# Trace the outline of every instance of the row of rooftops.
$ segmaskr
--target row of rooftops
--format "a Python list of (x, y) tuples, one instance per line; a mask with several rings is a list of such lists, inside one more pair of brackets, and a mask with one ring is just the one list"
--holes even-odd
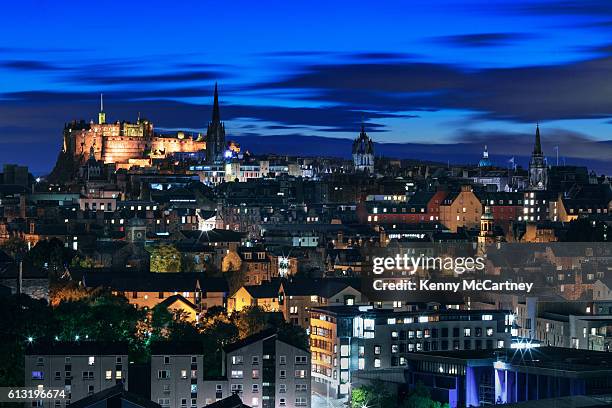
[[(409, 354), (410, 360), (416, 360), (448, 362), (471, 365), (481, 365), (485, 363), (502, 363), (504, 367), (540, 368), (577, 373), (597, 373), (608, 372), (612, 376), (612, 353), (569, 348), (551, 347), (538, 347), (526, 350), (500, 349), (437, 351), (414, 353)], [(94, 356), (107, 355), (126, 356), (128, 351), (128, 343), (120, 342), (108, 342), (85, 341), (81, 342), (35, 342), (26, 347), (26, 355), (33, 356)], [(180, 355), (201, 355), (207, 352), (202, 342), (155, 342), (151, 344), (151, 356)], [(270, 328), (224, 347), (224, 351), (228, 353), (238, 350), (253, 343), (276, 336), (276, 330)]]
[[(444, 307), (438, 310), (433, 309), (434, 306), (439, 307), (444, 305), (436, 302), (426, 302), (411, 302), (412, 306), (417, 306), (418, 311), (401, 311), (390, 309), (374, 308), (370, 306), (348, 305), (337, 305), (313, 307), (309, 312), (339, 317), (355, 317), (370, 318), (376, 320), (377, 324), (388, 324), (419, 323), (418, 317), (423, 317), (423, 323), (428, 323), (432, 317), (436, 321), (482, 321), (482, 315), (491, 315), (502, 319), (511, 311), (505, 310), (471, 310), (448, 308)], [(453, 306), (463, 304), (463, 300), (456, 299), (457, 303)]]
[[(205, 273), (191, 273), (187, 272), (175, 273), (136, 273), (110, 272), (107, 270), (100, 271), (92, 270), (90, 271), (83, 271), (80, 279), (85, 287), (95, 288), (96, 287), (109, 287), (116, 291), (127, 292), (137, 291), (142, 292), (172, 292), (195, 291), (225, 293), (229, 291), (226, 278), (206, 277)], [(78, 278), (76, 275), (72, 278)]]
[[(58, 341), (35, 340), (26, 347), (25, 354), (32, 356), (49, 356), (54, 355), (63, 356), (93, 356), (108, 355), (127, 356), (129, 347), (127, 342), (113, 342), (95, 341), (91, 340), (70, 342)], [(197, 341), (159, 341), (150, 343), (151, 356), (177, 355), (202, 355), (210, 352), (205, 343)], [(262, 340), (272, 338), (276, 338), (280, 341), (296, 347), (281, 336), (275, 328), (269, 328), (232, 343), (225, 345), (222, 349), (227, 353), (229, 353)]]

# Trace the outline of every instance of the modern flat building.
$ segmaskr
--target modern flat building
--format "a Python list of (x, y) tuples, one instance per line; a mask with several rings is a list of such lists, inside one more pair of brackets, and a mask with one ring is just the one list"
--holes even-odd
[(293, 345), (279, 338), (275, 330), (265, 330), (233, 344), (226, 346), (224, 350), (223, 369), (223, 378), (204, 380), (205, 404), (211, 404), (231, 394), (237, 394), (247, 406), (258, 408), (311, 407), (310, 351)]
[(508, 311), (430, 310), (421, 312), (403, 311), (388, 309), (376, 309), (366, 306), (330, 306), (311, 309), (310, 332), (312, 363), (313, 391), (323, 396), (334, 398), (344, 398), (349, 397), (353, 373), (358, 370), (380, 370), (396, 367), (405, 367), (408, 363), (408, 356), (415, 353), (445, 350), (491, 350), (511, 346), (513, 321)]
[(520, 351), (514, 349), (484, 350), (443, 351), (425, 353), (414, 353), (407, 356), (408, 365), (404, 373), (408, 391), (418, 383), (423, 383), (429, 389), (433, 399), (448, 403), (452, 408), (466, 406), (476, 407), (497, 404), (503, 404), (579, 395), (597, 395), (610, 394), (612, 390), (612, 355), (609, 353), (553, 347), (541, 347)]
[(202, 342), (156, 342), (151, 345), (151, 400), (157, 403), (163, 408), (194, 408), (204, 406), (204, 396), (202, 391), (203, 381), (203, 360), (204, 350)]
[(109, 343), (92, 341), (70, 342), (38, 343), (35, 341), (26, 348), (25, 363), (25, 379), (24, 383), (26, 387), (34, 387), (43, 386), (47, 388), (57, 388), (65, 390), (66, 398), (58, 400), (41, 400), (37, 406), (58, 408), (67, 406), (72, 401), (77, 401), (121, 383), (127, 389), (128, 359), (128, 347), (126, 343)]

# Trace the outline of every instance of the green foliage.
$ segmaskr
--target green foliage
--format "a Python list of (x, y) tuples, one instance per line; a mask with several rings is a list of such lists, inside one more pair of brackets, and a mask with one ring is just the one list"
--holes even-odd
[(448, 403), (441, 404), (443, 403), (436, 401), (432, 400), (429, 390), (420, 382), (418, 382), (413, 390), (409, 394), (401, 406), (403, 408), (450, 408)]
[(0, 297), (0, 352), (0, 384), (22, 386), (24, 379), (24, 353), (30, 337), (33, 341), (39, 341), (55, 331), (55, 326), (51, 311), (45, 301), (33, 299), (25, 295), (15, 295), (6, 297)]
[(361, 408), (365, 407), (374, 408), (383, 408), (397, 406), (396, 398), (382, 381), (373, 381), (371, 385), (363, 385), (359, 387), (356, 387), (351, 390), (351, 400), (350, 402), (351, 408)]
[(11, 236), (9, 239), (0, 245), (0, 250), (2, 250), (12, 257), (17, 258), (24, 255), (28, 251), (28, 247), (26, 241), (21, 238), (17, 236)]
[(257, 307), (249, 308), (240, 313), (227, 314), (224, 308), (212, 307), (200, 320), (200, 325), (196, 328), (182, 311), (171, 311), (161, 304), (150, 310), (134, 307), (125, 297), (113, 295), (100, 289), (86, 290), (73, 283), (56, 283), (55, 305), (51, 306), (43, 301), (34, 300), (25, 295), (0, 297), (0, 384), (23, 384), (24, 351), (30, 336), (34, 342), (59, 340), (64, 341), (121, 341), (129, 343), (130, 362), (146, 362), (150, 354), (149, 346), (151, 341), (176, 340), (201, 341), (209, 352), (205, 353), (205, 376), (216, 376), (220, 374), (223, 347), (245, 337), (271, 327), (277, 328), (281, 340), (304, 348), (308, 346), (305, 330), (286, 323), (280, 313), (268, 313)]
[(76, 255), (72, 260), (70, 264), (73, 267), (77, 267), (85, 269), (89, 269), (94, 267), (94, 263), (93, 259), (87, 256), (82, 256)]
[(193, 272), (197, 271), (196, 269), (196, 265), (192, 257), (193, 256), (182, 254), (181, 257), (181, 267), (180, 267), (182, 272)]
[(101, 295), (103, 292), (102, 288), (89, 289), (82, 287), (77, 283), (73, 281), (66, 282), (60, 281), (52, 281), (50, 284), (50, 292), (49, 294), (51, 306), (56, 306), (63, 302), (73, 302)]
[(135, 335), (138, 322), (145, 319), (146, 311), (132, 305), (124, 298), (105, 293), (101, 296), (93, 298), (87, 298), (74, 302), (62, 302), (54, 309), (54, 317), (59, 323), (58, 337), (62, 340), (67, 340), (91, 338), (101, 341), (126, 341), (130, 343), (137, 341)]
[(181, 263), (182, 257), (180, 252), (172, 245), (163, 244), (149, 249), (150, 255), (150, 272), (181, 272)]
[(242, 269), (237, 270), (233, 270), (223, 273), (228, 283), (228, 286), (230, 293), (234, 293), (243, 286), (244, 286), (246, 278), (246, 272)]
[[(278, 321), (273, 314), (268, 313), (258, 306), (251, 306), (243, 309), (241, 312), (232, 314), (232, 320), (238, 329), (240, 338), (244, 338), (261, 331), (269, 327), (273, 324), (278, 322)], [(270, 319), (276, 319), (273, 321)]]
[(309, 338), (305, 329), (300, 326), (297, 326), (284, 321), (277, 326), (278, 332), (278, 338), (282, 341), (300, 348), (305, 349), (309, 349)]
[(52, 239), (39, 241), (26, 255), (26, 260), (32, 263), (33, 266), (50, 271), (53, 276), (60, 276), (64, 271), (67, 264), (68, 266), (75, 255), (75, 251), (65, 247), (61, 241), (53, 237)]

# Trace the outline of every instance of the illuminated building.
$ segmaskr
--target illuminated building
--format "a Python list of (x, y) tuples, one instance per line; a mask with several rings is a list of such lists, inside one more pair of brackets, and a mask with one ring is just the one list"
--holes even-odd
[[(408, 387), (412, 388), (419, 384), (425, 384), (434, 400), (448, 403), (451, 408), (470, 406), (476, 407), (541, 400), (543, 406), (555, 406), (551, 403), (546, 404), (546, 399), (570, 396), (587, 395), (603, 395), (612, 392), (612, 370), (610, 366), (612, 356), (608, 353), (555, 347), (541, 347), (536, 343), (525, 342), (512, 348), (497, 350), (487, 350), (441, 351), (426, 353), (415, 353), (407, 356), (408, 363), (405, 370), (394, 370), (396, 374), (405, 375)], [(379, 378), (383, 380), (392, 376), (392, 370), (385, 370), (377, 376), (369, 376), (369, 379)]]
[(546, 190), (548, 185), (548, 170), (542, 150), (541, 143), (539, 125), (536, 128), (535, 143), (529, 165), (529, 189), (534, 190)]
[(218, 163), (223, 161), (226, 149), (225, 136), (225, 129), (224, 124), (220, 119), (217, 84), (215, 84), (214, 95), (214, 100), (212, 118), (208, 125), (206, 137), (206, 158), (208, 163)]
[(462, 186), (461, 191), (456, 193), (450, 193), (444, 200), (440, 207), (440, 220), (443, 225), (453, 232), (457, 232), (457, 229), (461, 227), (469, 229), (475, 229), (479, 226), (482, 213), (482, 205), (479, 198), (475, 194), (471, 186)]
[(281, 340), (274, 329), (265, 330), (245, 338), (235, 343), (225, 346), (223, 350), (223, 375), (216, 379), (204, 379), (202, 388), (206, 406), (231, 394), (236, 394), (251, 407), (264, 408), (303, 407), (311, 407), (310, 354), (308, 350)]
[(350, 393), (353, 376), (360, 371), (375, 372), (390, 368), (403, 367), (407, 368), (409, 356), (425, 352), (434, 352), (440, 350), (492, 350), (511, 346), (513, 320), (507, 312), (502, 311), (434, 310), (420, 312), (406, 311), (395, 311), (391, 309), (374, 309), (370, 306), (331, 306), (310, 309), (310, 337), (311, 345), (313, 389), (321, 395), (328, 394), (334, 398), (346, 398)]
[(353, 163), (356, 170), (370, 173), (374, 173), (374, 151), (373, 142), (371, 139), (366, 133), (363, 125), (362, 125), (359, 137), (354, 140), (352, 150)]
[[(155, 133), (153, 123), (139, 117), (135, 124), (126, 121), (111, 123), (106, 122), (106, 114), (101, 100), (100, 111), (98, 115), (98, 123), (81, 121), (74, 121), (66, 124), (63, 133), (63, 147), (62, 152), (65, 158), (70, 157), (79, 165), (84, 164), (88, 159), (88, 153), (93, 153), (92, 159), (106, 163), (119, 163), (122, 167), (129, 167), (130, 161), (141, 160), (133, 164), (139, 165), (148, 164), (141, 159), (156, 158), (164, 158), (176, 153), (196, 152), (206, 149), (206, 142), (200, 137), (196, 138), (185, 135), (184, 131), (173, 135), (163, 135)], [(61, 155), (56, 168), (60, 167)]]
[(47, 399), (38, 401), (36, 407), (69, 407), (71, 403), (121, 383), (127, 388), (128, 384), (128, 343), (87, 341), (78, 342), (77, 337), (75, 342), (64, 342), (42, 343), (35, 340), (26, 348), (25, 363), (25, 387), (40, 387), (62, 389), (66, 391), (66, 398), (57, 400)]

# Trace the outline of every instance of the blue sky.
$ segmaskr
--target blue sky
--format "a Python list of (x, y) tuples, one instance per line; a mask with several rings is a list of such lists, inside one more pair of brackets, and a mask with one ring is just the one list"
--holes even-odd
[(204, 129), (209, 118), (213, 82), (219, 81), (222, 111), (229, 137), (294, 136), (356, 137), (361, 119), (376, 142), (439, 144), (462, 143), (476, 162), (484, 144), (502, 167), (512, 155), (525, 159), (530, 150), (536, 121), (541, 124), (545, 153), (552, 156), (555, 145), (568, 163), (589, 164), (599, 171), (610, 172), (612, 97), (612, 2), (584, 0), (515, 1), (319, 1), (297, 2), (264, 1), (120, 2), (23, 1), (4, 5), (0, 36), (0, 163), (17, 162), (28, 164), (35, 173), (50, 171), (60, 146), (63, 123), (73, 119), (95, 119), (99, 93), (104, 92), (108, 120), (134, 120), (139, 111), (162, 129)]

